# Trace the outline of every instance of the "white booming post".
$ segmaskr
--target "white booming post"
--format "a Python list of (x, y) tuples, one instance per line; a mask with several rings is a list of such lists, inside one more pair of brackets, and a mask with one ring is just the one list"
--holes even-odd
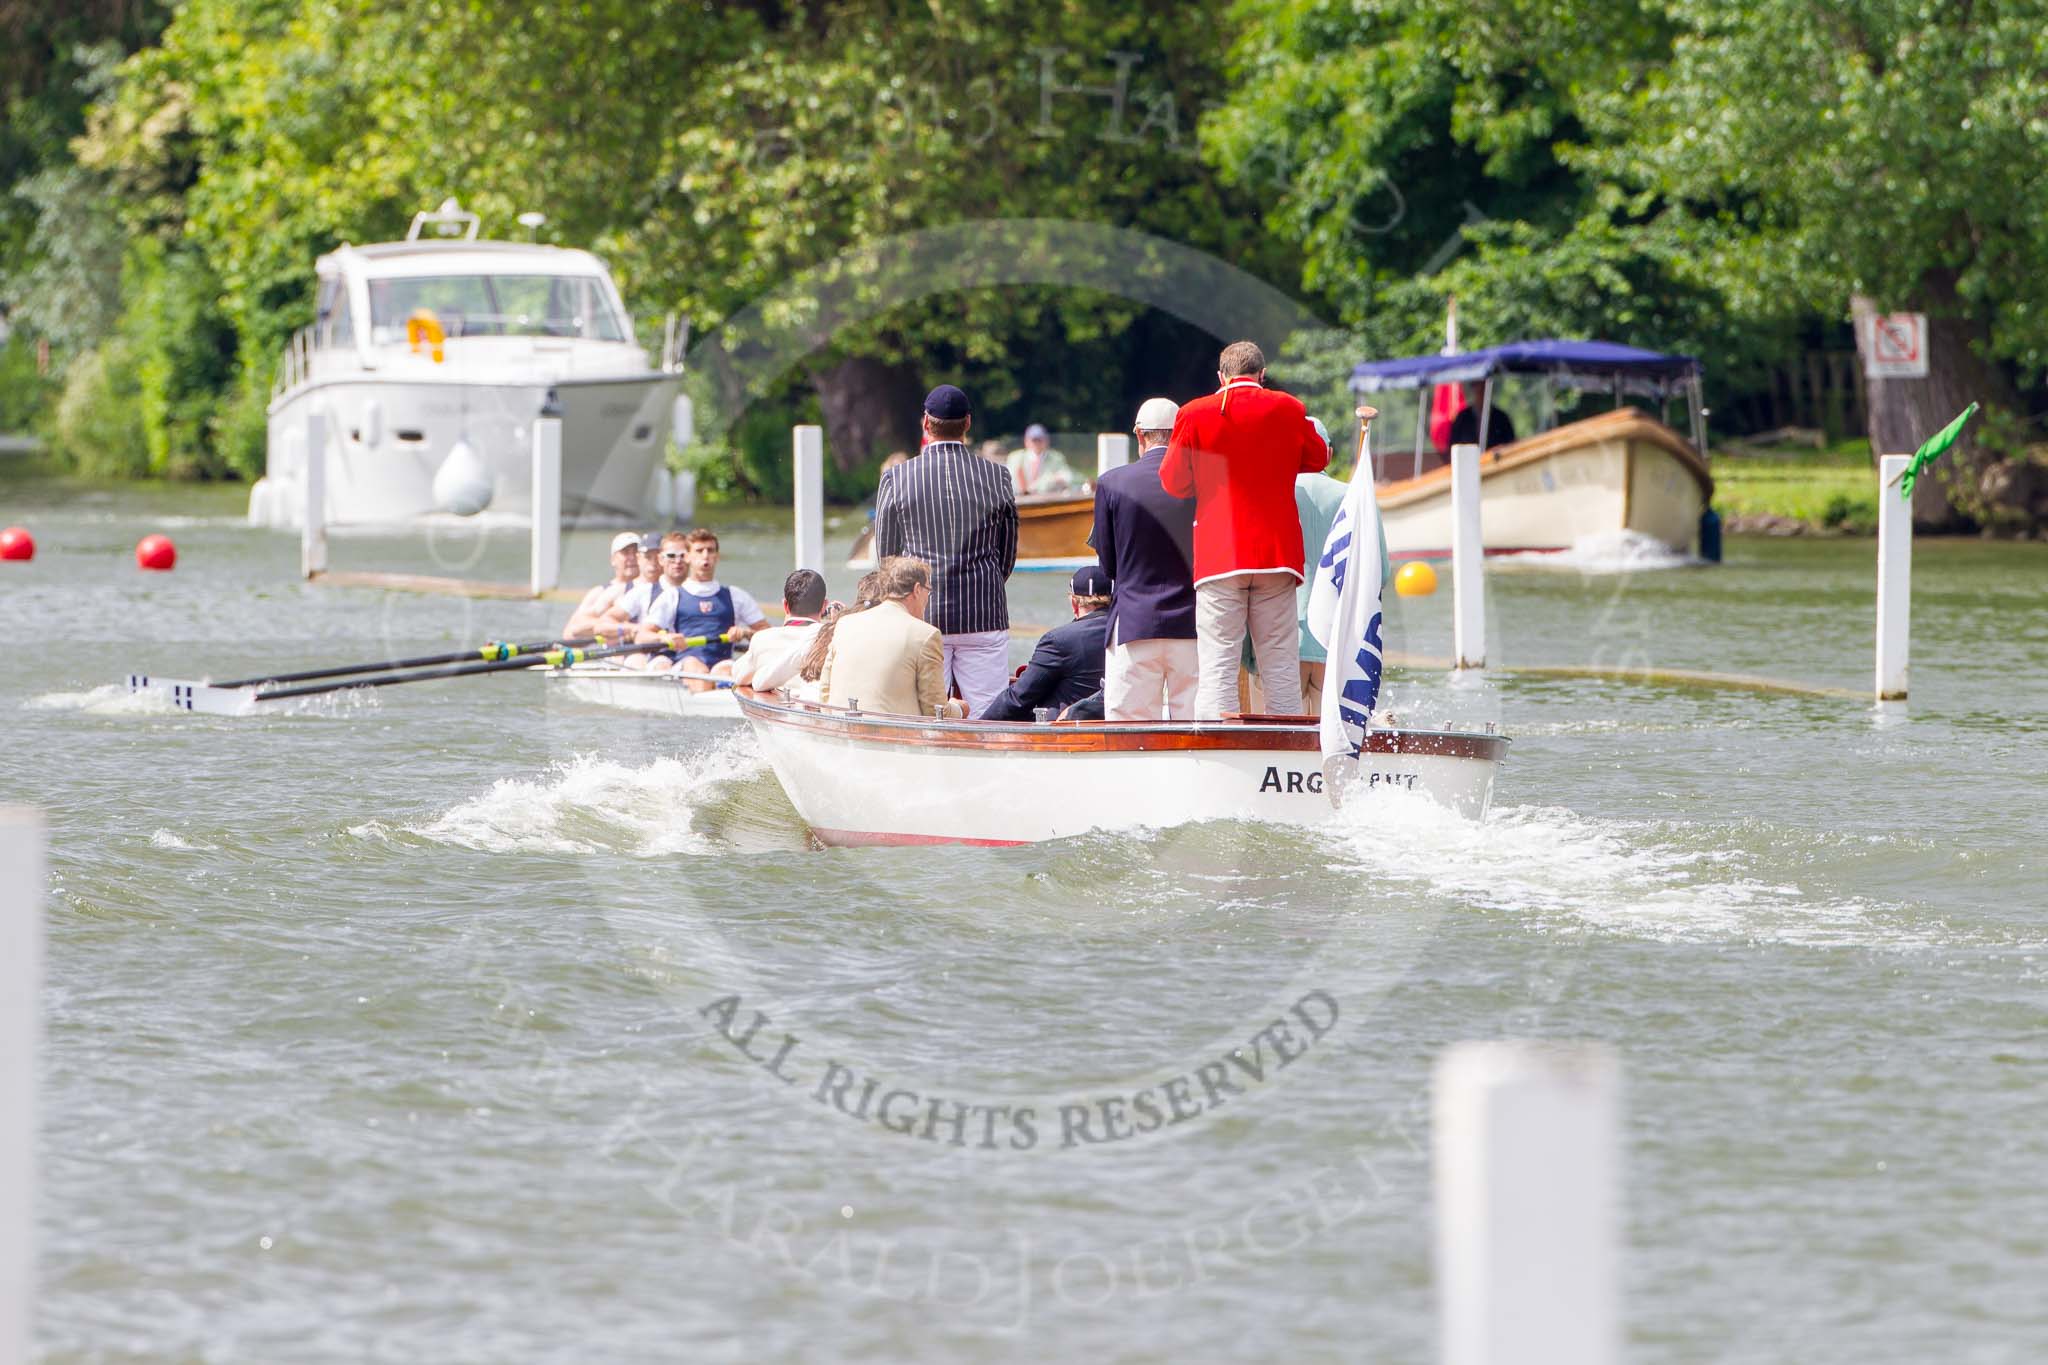
[(1453, 517), (1452, 538), (1452, 563), (1454, 606), (1454, 665), (1461, 670), (1485, 667), (1484, 560), (1479, 469), (1480, 448), (1473, 444), (1454, 445), (1451, 452)]
[(0, 807), (0, 1362), (29, 1360), (34, 1282), (34, 1197), (38, 1091), (37, 1078), (43, 922), (44, 828), (41, 812), (21, 807)]
[(309, 407), (305, 435), (305, 456), (302, 485), (304, 504), (302, 511), (302, 576), (309, 579), (326, 571), (328, 564), (326, 529), (326, 415), (315, 407)]
[(1120, 467), (1130, 462), (1132, 437), (1122, 434), (1099, 434), (1097, 440), (1097, 478), (1114, 468)]
[(665, 463), (658, 463), (651, 472), (647, 500), (653, 511), (657, 525), (667, 525), (675, 523), (677, 519), (674, 512), (674, 485)]
[(560, 577), (561, 539), (561, 467), (562, 421), (552, 391), (534, 423), (532, 441), (530, 590), (536, 597), (559, 586)]
[(793, 428), (795, 527), (795, 568), (824, 572), (823, 530), (823, 431), (818, 425), (798, 425)]
[(1887, 455), (1881, 458), (1879, 474), (1879, 518), (1876, 614), (1875, 690), (1878, 700), (1904, 700), (1908, 693), (1908, 670), (1912, 528), (1912, 509), (1909, 500), (1901, 496), (1898, 485), (1912, 457), (1904, 455)]
[(1435, 1070), (1434, 1115), (1436, 1266), (1443, 1365), (1612, 1365), (1618, 1356), (1616, 1265), (1618, 1066), (1606, 1047), (1470, 1041), (1454, 1045), (1440, 1057)]

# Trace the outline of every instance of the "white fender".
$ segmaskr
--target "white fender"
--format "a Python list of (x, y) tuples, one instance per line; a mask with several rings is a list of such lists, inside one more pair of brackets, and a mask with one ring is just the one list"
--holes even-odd
[(435, 474), (432, 489), (436, 504), (442, 510), (461, 516), (472, 516), (486, 509), (492, 500), (494, 489), (489, 470), (464, 437), (458, 439)]

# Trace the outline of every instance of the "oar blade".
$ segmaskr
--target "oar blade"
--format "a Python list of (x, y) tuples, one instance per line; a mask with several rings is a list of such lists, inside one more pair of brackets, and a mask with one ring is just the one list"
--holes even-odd
[(163, 698), (175, 709), (194, 713), (237, 717), (252, 714), (257, 708), (259, 698), (255, 688), (215, 686), (204, 682), (132, 674), (128, 676), (129, 693)]

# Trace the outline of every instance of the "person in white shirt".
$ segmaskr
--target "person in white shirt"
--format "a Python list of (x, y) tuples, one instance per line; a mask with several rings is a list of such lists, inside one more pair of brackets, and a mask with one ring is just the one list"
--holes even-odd
[(672, 650), (648, 664), (653, 669), (672, 668), (686, 676), (693, 691), (711, 690), (715, 679), (731, 678), (734, 644), (746, 640), (754, 630), (769, 624), (758, 602), (744, 589), (720, 584), (716, 576), (720, 545), (715, 534), (701, 527), (686, 534), (673, 531), (660, 542), (663, 576), (657, 596), (640, 618), (635, 637), (637, 643), (652, 643), (673, 636), (706, 638), (706, 643)]
[(760, 691), (772, 691), (796, 679), (820, 628), (819, 620), (825, 608), (827, 588), (823, 576), (812, 570), (797, 569), (786, 578), (783, 590), (783, 603), (787, 618), (782, 625), (757, 631), (750, 638), (748, 652), (734, 660), (731, 675), (735, 685), (748, 686)]
[(561, 639), (590, 638), (602, 629), (614, 631), (625, 617), (612, 611), (641, 582), (640, 537), (634, 532), (621, 532), (612, 540), (610, 556), (613, 579), (588, 591), (572, 613), (562, 631)]

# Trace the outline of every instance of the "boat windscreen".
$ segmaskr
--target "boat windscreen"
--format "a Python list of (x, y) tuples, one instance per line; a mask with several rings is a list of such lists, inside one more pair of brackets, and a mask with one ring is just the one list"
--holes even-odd
[(543, 336), (619, 342), (626, 339), (625, 327), (599, 279), (591, 276), (469, 274), (372, 279), (368, 283), (372, 320), (372, 345), (405, 343), (408, 319), (419, 309), (431, 312), (449, 338), (484, 336)]

